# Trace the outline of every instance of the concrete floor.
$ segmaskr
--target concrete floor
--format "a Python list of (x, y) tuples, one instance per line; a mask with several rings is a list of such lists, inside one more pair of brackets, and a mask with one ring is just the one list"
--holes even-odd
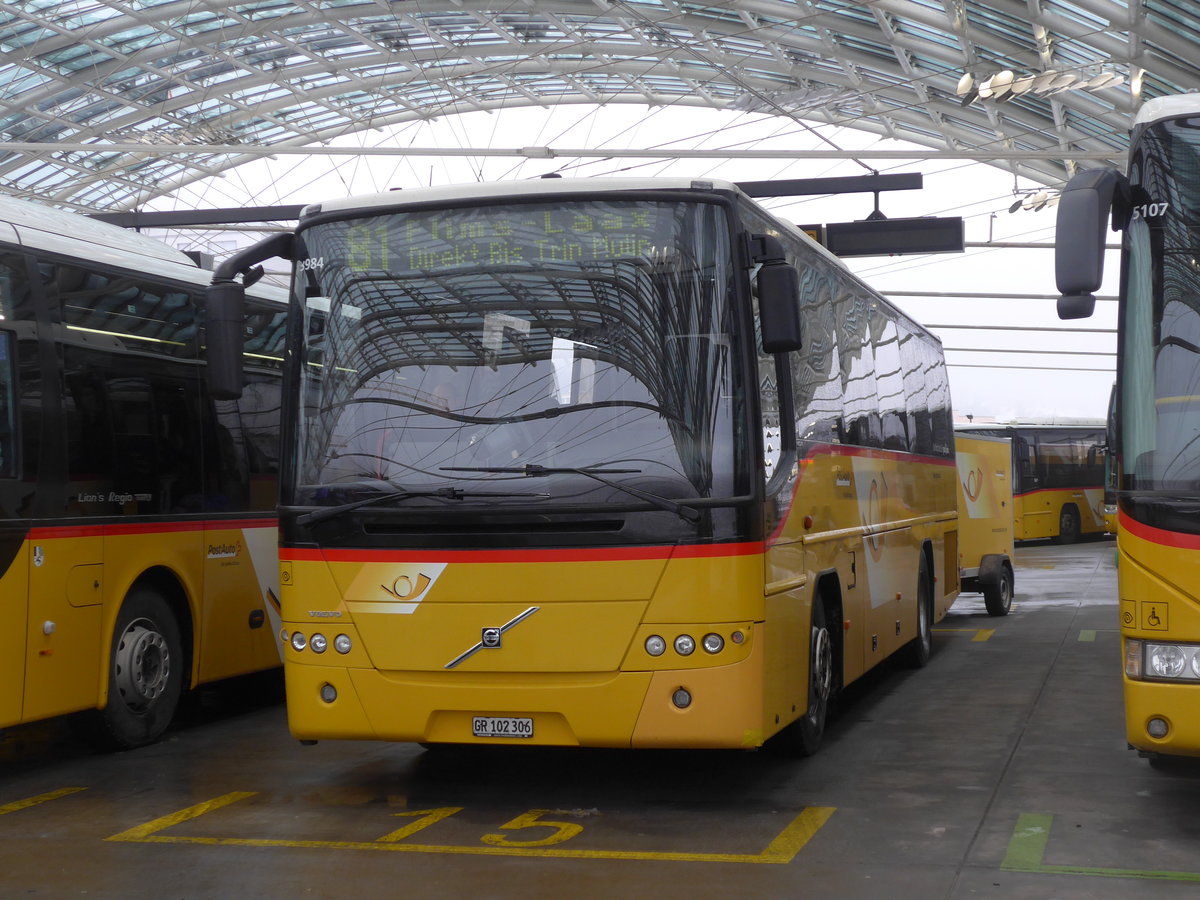
[(327, 742), (304, 748), (289, 737), (276, 691), (238, 689), (201, 695), (160, 745), (118, 755), (94, 756), (73, 743), (59, 722), (9, 731), (0, 749), (0, 897), (179, 898), (573, 897), (738, 898), (1146, 898), (1200, 896), (1200, 764), (1157, 771), (1124, 747), (1122, 723), (1113, 542), (1022, 546), (1018, 549), (1015, 605), (1007, 618), (989, 618), (979, 597), (963, 596), (935, 632), (934, 659), (921, 671), (885, 668), (851, 690), (820, 754), (800, 762), (762, 753), (580, 751), (519, 748), (469, 752), (426, 752), (415, 746)]

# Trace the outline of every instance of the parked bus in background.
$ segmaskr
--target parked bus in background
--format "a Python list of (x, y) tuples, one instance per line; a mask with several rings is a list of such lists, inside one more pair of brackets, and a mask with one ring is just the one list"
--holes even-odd
[[(835, 692), (895, 652), (923, 665), (931, 652), (931, 627), (957, 595), (955, 473), (949, 390), (940, 343), (795, 228), (773, 217), (730, 183), (669, 179), (548, 179), (387, 193), (308, 206), (294, 236), (273, 237), (218, 266), (209, 302), (233, 323), (240, 318), (237, 273), (275, 254), (295, 262), (286, 371), (281, 483), (281, 579), (289, 724), (295, 737), (624, 747), (756, 748), (774, 735), (804, 754), (817, 749)], [(230, 330), (230, 363), (209, 370), (222, 395), (238, 393), (236, 333)]]
[(1087, 170), (1070, 179), (1059, 204), (1056, 263), (1060, 316), (1073, 319), (1091, 315), (1103, 274), (1104, 246), (1110, 211), (1113, 230), (1122, 231), (1116, 393), (1114, 416), (1119, 600), (1123, 644), (1126, 733), (1129, 744), (1145, 755), (1200, 756), (1200, 440), (1200, 393), (1195, 382), (1200, 368), (1200, 270), (1196, 266), (1200, 237), (1200, 94), (1149, 99), (1135, 115), (1127, 176), (1112, 169)]
[(246, 313), (247, 389), (239, 401), (214, 401), (203, 383), (203, 289), (211, 277), (182, 253), (136, 233), (35, 204), (0, 197), (0, 609), (0, 727), (90, 710), (83, 722), (101, 743), (122, 749), (152, 742), (167, 728), (184, 688), (280, 664), (274, 629), (267, 620), (267, 596), (277, 579), (276, 517), (279, 374), (285, 305), (256, 296)]
[(1085, 534), (1100, 534), (1105, 531), (1103, 505), (1105, 462), (1107, 442), (1105, 423), (1098, 421), (1084, 424), (1063, 424), (1028, 422), (999, 425), (959, 427), (957, 431), (1010, 439), (1013, 453), (1014, 535), (1016, 540), (1052, 539), (1065, 544), (1073, 543)]

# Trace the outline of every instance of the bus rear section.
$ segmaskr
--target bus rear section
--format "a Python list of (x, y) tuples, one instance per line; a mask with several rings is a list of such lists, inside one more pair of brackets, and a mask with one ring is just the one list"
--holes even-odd
[(1011, 443), (1009, 439), (959, 433), (955, 437), (957, 475), (959, 564), (963, 591), (983, 593), (987, 612), (992, 616), (1006, 615), (1010, 609), (1014, 593), (1014, 529)]

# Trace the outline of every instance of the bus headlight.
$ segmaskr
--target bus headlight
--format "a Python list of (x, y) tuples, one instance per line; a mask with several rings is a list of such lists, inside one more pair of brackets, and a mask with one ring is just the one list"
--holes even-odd
[(312, 651), (319, 654), (324, 653), (328, 646), (327, 638), (322, 633), (315, 633), (310, 640), (310, 647)]
[(705, 635), (702, 642), (702, 646), (705, 651), (710, 654), (718, 654), (724, 647), (724, 639), (718, 634), (712, 633)]
[(291, 640), (291, 645), (295, 651), (303, 651), (307, 645), (307, 641), (306, 636), (302, 633), (297, 631), (292, 633)]
[(1183, 650), (1177, 645), (1149, 644), (1147, 648), (1148, 658), (1148, 674), (1161, 678), (1177, 678), (1183, 673), (1188, 661)]
[(677, 636), (674, 642), (674, 647), (677, 653), (682, 656), (687, 656), (694, 652), (696, 644), (695, 639), (685, 634)]
[(1132, 640), (1126, 640), (1125, 674), (1132, 679), (1200, 682), (1200, 644), (1166, 643)]
[(660, 635), (651, 635), (646, 639), (644, 647), (647, 654), (653, 657), (661, 656), (666, 651), (666, 642)]
[(352, 642), (348, 635), (342, 634), (338, 634), (334, 641), (334, 649), (340, 654), (344, 655), (349, 653), (352, 648)]

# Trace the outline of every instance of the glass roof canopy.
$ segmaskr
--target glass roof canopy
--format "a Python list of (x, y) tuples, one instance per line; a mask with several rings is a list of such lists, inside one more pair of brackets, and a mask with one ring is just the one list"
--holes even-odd
[(0, 190), (83, 210), (127, 210), (278, 148), (314, 146), (366, 129), (477, 110), (576, 103), (678, 104), (752, 111), (863, 130), (930, 148), (930, 157), (979, 150), (994, 164), (1043, 184), (1058, 185), (1078, 167), (1122, 162), (1131, 115), (1145, 98), (1200, 88), (1200, 8), (1194, 0), (730, 0), (708, 3), (685, 0), (513, 0), (487, 5), (445, 0), (10, 0), (0, 6)]

